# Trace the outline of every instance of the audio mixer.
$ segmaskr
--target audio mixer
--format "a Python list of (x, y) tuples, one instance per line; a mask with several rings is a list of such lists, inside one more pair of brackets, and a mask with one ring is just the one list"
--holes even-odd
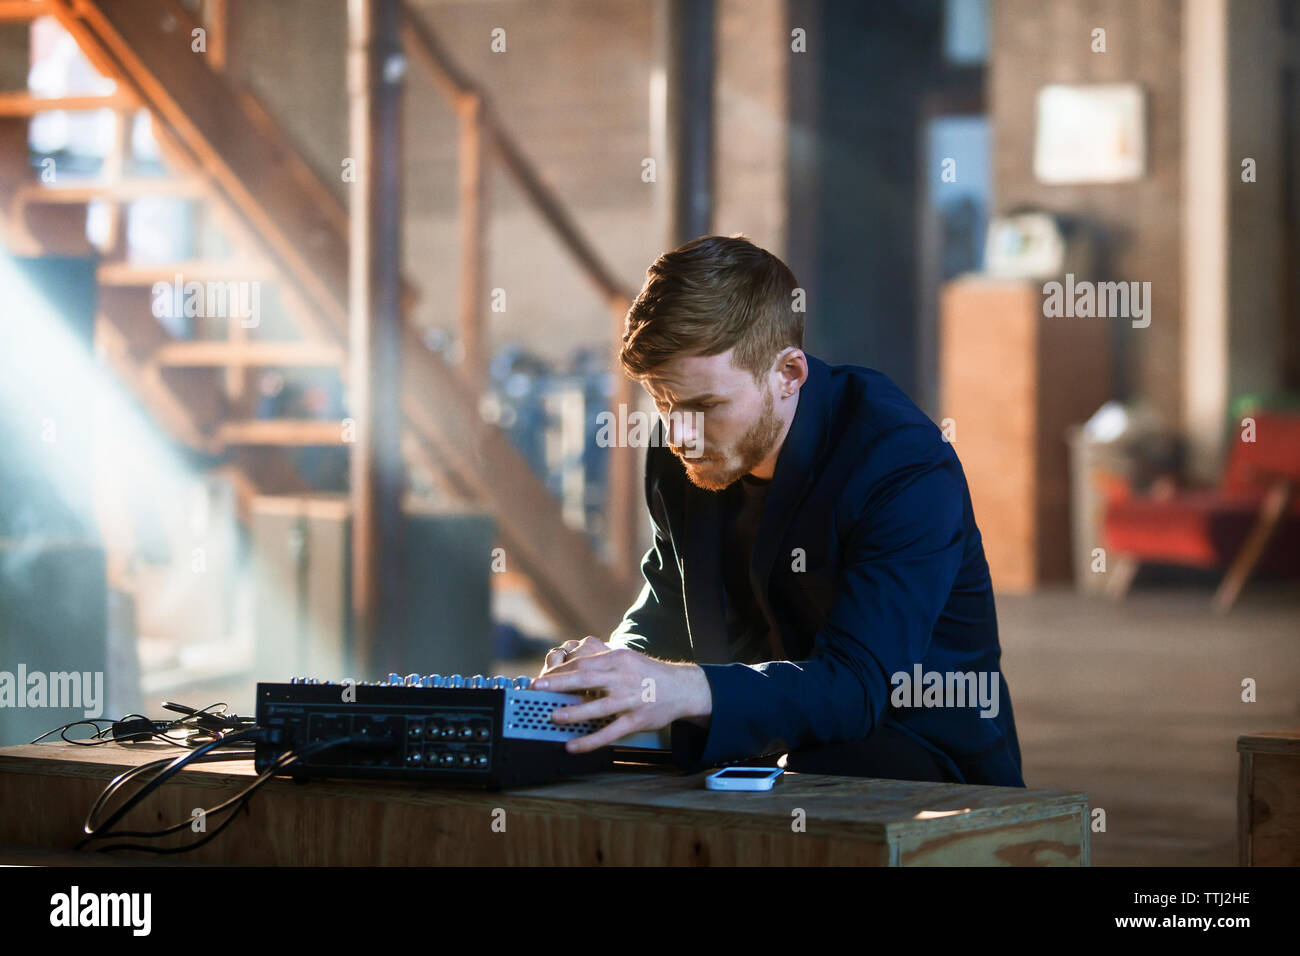
[[(296, 777), (350, 777), (403, 779), (430, 783), (480, 786), (495, 789), (543, 782), (560, 777), (609, 769), (615, 749), (609, 746), (586, 754), (569, 754), (563, 742), (594, 732), (613, 718), (561, 725), (550, 720), (553, 710), (586, 701), (581, 695), (533, 690), (528, 677), (392, 674), (382, 682), (323, 681), (297, 677), (287, 683), (257, 684), (256, 724), (267, 733), (254, 752), (257, 770), (264, 770), (289, 750), (301, 754), (284, 772)], [(667, 731), (631, 735), (617, 742), (616, 747), (650, 752), (668, 750)], [(344, 738), (349, 742), (321, 751), (321, 744)]]

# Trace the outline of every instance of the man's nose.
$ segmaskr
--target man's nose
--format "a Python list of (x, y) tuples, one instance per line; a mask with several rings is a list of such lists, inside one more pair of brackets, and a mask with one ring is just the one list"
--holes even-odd
[(675, 449), (685, 448), (690, 449), (697, 447), (698, 437), (698, 430), (692, 415), (679, 411), (671, 411), (666, 418), (665, 425), (669, 445)]

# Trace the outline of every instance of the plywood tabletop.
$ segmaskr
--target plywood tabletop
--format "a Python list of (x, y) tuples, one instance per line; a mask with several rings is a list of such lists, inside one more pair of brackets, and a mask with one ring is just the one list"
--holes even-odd
[(1300, 727), (1282, 730), (1258, 732), (1239, 736), (1237, 748), (1239, 752), (1256, 752), (1300, 754)]
[[(269, 787), (293, 787), (306, 796), (387, 802), (411, 805), (488, 805), (564, 815), (598, 812), (605, 816), (690, 818), (746, 826), (768, 826), (779, 820), (787, 827), (797, 809), (819, 825), (861, 837), (896, 838), (914, 831), (929, 834), (1005, 825), (1086, 810), (1088, 799), (1085, 793), (806, 774), (786, 773), (770, 792), (743, 793), (712, 791), (704, 788), (705, 773), (685, 775), (669, 768), (618, 764), (613, 771), (547, 784), (495, 792), (381, 780), (313, 780), (305, 786), (286, 779), (272, 782)], [(127, 768), (187, 751), (154, 743), (84, 747), (58, 742), (0, 748), (0, 774), (29, 774), (108, 779)], [(243, 786), (254, 771), (250, 761), (197, 764), (177, 777), (192, 785), (220, 787)]]

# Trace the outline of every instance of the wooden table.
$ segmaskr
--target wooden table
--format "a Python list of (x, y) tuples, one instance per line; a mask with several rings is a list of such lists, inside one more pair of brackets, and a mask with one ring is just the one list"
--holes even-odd
[[(611, 865), (1088, 865), (1089, 817), (1086, 794), (787, 773), (770, 793), (729, 793), (704, 790), (703, 775), (637, 765), (617, 765), (614, 771), (552, 784), (494, 793), (378, 781), (272, 781), (255, 796), (244, 814), (210, 843), (179, 860), (254, 865), (606, 864)], [(154, 744), (86, 748), (57, 743), (0, 748), (0, 845), (17, 855), (70, 849), (78, 839), (87, 809), (109, 780), (125, 768), (183, 751)], [(213, 806), (247, 784), (253, 772), (250, 763), (198, 764), (164, 785), (123, 821), (133, 829), (153, 829), (191, 817), (192, 809)], [(154, 864), (175, 858), (140, 855), (139, 862)]]
[(1239, 865), (1300, 866), (1300, 728), (1240, 736), (1236, 745), (1239, 753), (1238, 828)]

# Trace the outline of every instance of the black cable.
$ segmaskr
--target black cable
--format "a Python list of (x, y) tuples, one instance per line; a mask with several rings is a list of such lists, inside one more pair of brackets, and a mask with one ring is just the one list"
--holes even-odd
[[(254, 739), (252, 731), (238, 731), (171, 759), (166, 758), (128, 770), (113, 780), (92, 806), (82, 830), (93, 840), (96, 833), (110, 827), (136, 806), (147, 796), (203, 754), (238, 739)], [(98, 827), (93, 826), (93, 816), (122, 785), (149, 769), (155, 769), (161, 765), (161, 770), (106, 821)], [(89, 840), (84, 838), (73, 849), (81, 849)]]
[[(246, 807), (258, 790), (273, 778), (277, 773), (298, 760), (300, 755), (290, 752), (283, 755), (242, 792), (216, 808), (204, 811), (205, 816), (211, 816), (238, 799), (238, 804), (216, 829), (198, 840), (177, 847), (161, 847), (142, 844), (115, 844), (97, 848), (97, 852), (112, 852), (120, 850), (131, 850), (163, 854), (178, 854), (195, 849), (213, 839), (236, 819), (240, 811)], [(165, 836), (191, 825), (192, 820), (182, 822), (164, 830), (150, 833), (125, 833), (105, 834), (105, 836), (122, 837), (132, 836), (147, 837)], [(345, 742), (334, 740), (333, 744)]]
[(86, 740), (75, 740), (66, 737), (66, 731), (81, 724), (90, 724), (96, 728), (96, 733), (91, 737), (98, 737), (106, 731), (98, 727), (99, 722), (108, 722), (111, 726), (105, 729), (111, 730), (112, 719), (106, 718), (88, 718), (67, 723), (46, 732), (29, 742), (31, 744), (37, 744), (42, 740), (56, 733), (62, 734), (65, 741), (76, 744), (86, 744)]
[[(161, 741), (173, 746), (191, 747), (212, 741), (220, 731), (202, 727), (203, 718), (218, 718), (232, 722), (237, 729), (250, 729), (253, 725), (253, 719), (227, 715), (228, 704), (224, 701), (211, 704), (171, 721), (154, 721), (142, 714), (128, 714), (116, 721), (109, 718), (88, 718), (71, 722), (48, 731), (29, 742), (34, 745), (57, 732), (65, 742), (79, 746), (99, 746), (111, 743), (142, 742), (149, 739)], [(148, 721), (152, 729), (135, 732), (125, 737), (117, 737), (116, 726), (132, 720)], [(86, 723), (95, 728), (95, 733), (88, 738), (71, 738), (66, 735), (69, 729)], [(182, 738), (171, 736), (168, 731), (187, 729), (198, 727), (197, 732), (192, 732)], [(165, 729), (159, 730), (156, 725), (165, 723)], [(107, 723), (109, 727), (99, 728), (99, 723)]]
[[(95, 827), (87, 840), (104, 839), (111, 837), (131, 837), (152, 838), (164, 836), (177, 832), (192, 824), (193, 817), (162, 829), (151, 831), (124, 831), (104, 832), (106, 824)], [(250, 760), (252, 755), (242, 754), (206, 754), (193, 762), (197, 763), (227, 760)], [(244, 790), (220, 804), (202, 811), (206, 817), (225, 810), (242, 796)], [(107, 801), (107, 791), (96, 802), (87, 818), (86, 828), (92, 827), (91, 818), (97, 808)], [(135, 774), (156, 767), (160, 762), (134, 768), (129, 774)], [(279, 765), (291, 752), (277, 758), (271, 769), (279, 769)], [(123, 784), (127, 782), (127, 774), (123, 774), (114, 784)]]
[[(81, 843), (101, 838), (100, 834), (109, 823), (96, 825), (93, 821), (94, 816), (108, 803), (116, 792), (134, 779), (151, 771), (160, 769), (176, 758), (169, 757), (143, 764), (123, 772), (116, 777), (96, 799), (88, 813), (83, 829), (88, 835)], [(229, 761), (246, 761), (254, 758), (254, 754), (246, 753), (207, 753), (192, 760), (191, 763), (199, 763)], [(139, 801), (133, 798), (126, 810), (136, 807)]]
[[(87, 817), (84, 829), (88, 836), (78, 843), (75, 849), (80, 849), (92, 840), (131, 838), (157, 839), (179, 832), (192, 825), (193, 817), (155, 831), (111, 831), (111, 826), (142, 801), (145, 796), (191, 762), (207, 762), (217, 760), (248, 759), (248, 755), (200, 753), (196, 751), (181, 758), (183, 762), (161, 773), (130, 799), (106, 823), (93, 826), (93, 815), (111, 798), (111, 794), (135, 777), (168, 761), (156, 761), (130, 770), (116, 778), (96, 801)], [(215, 830), (198, 840), (176, 847), (162, 847), (139, 844), (115, 844), (96, 848), (100, 852), (110, 852), (123, 849), (166, 854), (189, 852), (213, 839), (232, 822), (264, 785), (286, 768), (300, 759), (331, 748), (365, 739), (357, 735), (315, 742), (302, 750), (283, 753), (246, 788), (216, 806), (202, 810), (205, 819), (230, 810), (229, 814)]]

